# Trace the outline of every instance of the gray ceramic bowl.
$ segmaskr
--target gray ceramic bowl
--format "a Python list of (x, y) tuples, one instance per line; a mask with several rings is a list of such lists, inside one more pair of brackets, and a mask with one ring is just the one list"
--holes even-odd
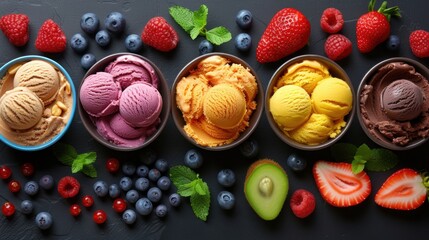
[(405, 146), (396, 145), (387, 139), (380, 135), (376, 136), (370, 132), (366, 125), (365, 125), (361, 114), (361, 110), (359, 104), (360, 96), (363, 89), (366, 84), (371, 80), (378, 70), (380, 68), (385, 65), (389, 63), (396, 62), (403, 62), (410, 65), (414, 67), (416, 71), (429, 80), (429, 69), (422, 64), (415, 60), (403, 57), (397, 57), (393, 58), (390, 58), (380, 62), (371, 68), (364, 76), (358, 88), (356, 101), (358, 101), (357, 108), (357, 116), (362, 129), (369, 138), (377, 144), (385, 148), (392, 150), (409, 150), (421, 145), (426, 142), (429, 138), (422, 138), (414, 140)]
[[(325, 57), (318, 55), (302, 55), (293, 58), (287, 61), (278, 68), (271, 78), (268, 86), (266, 90), (265, 99), (265, 110), (266, 114), (269, 124), (277, 136), (284, 142), (292, 147), (302, 150), (306, 150), (310, 151), (319, 150), (326, 148), (332, 145), (339, 140), (344, 136), (351, 125), (355, 114), (355, 92), (353, 86), (349, 77), (345, 71), (335, 62)], [(296, 63), (301, 62), (305, 60), (315, 60), (327, 66), (329, 71), (332, 76), (342, 79), (348, 84), (352, 91), (353, 102), (352, 109), (349, 113), (344, 119), (347, 123), (345, 127), (341, 131), (339, 135), (334, 138), (330, 138), (326, 141), (320, 144), (316, 145), (308, 145), (300, 143), (292, 139), (286, 135), (282, 131), (274, 120), (270, 111), (270, 99), (274, 92), (274, 88), (277, 83), (278, 79), (284, 74), (288, 67)]]
[(149, 63), (153, 67), (155, 71), (158, 76), (159, 85), (158, 89), (162, 97), (163, 101), (162, 112), (161, 110), (160, 119), (161, 121), (155, 133), (148, 137), (144, 143), (138, 146), (133, 147), (129, 147), (117, 145), (107, 140), (97, 132), (97, 128), (87, 113), (83, 108), (79, 100), (78, 108), (79, 114), (84, 126), (93, 138), (105, 146), (111, 149), (119, 151), (132, 151), (137, 150), (143, 148), (147, 146), (155, 140), (160, 135), (166, 124), (170, 113), (170, 98), (168, 85), (162, 73), (156, 65), (148, 59), (140, 55), (126, 52), (122, 53), (116, 53), (105, 57), (98, 61), (87, 71), (82, 80), (79, 88), (79, 92), (84, 81), (89, 75), (94, 74), (98, 72), (104, 71), (106, 66), (117, 58), (124, 55), (131, 55), (140, 58)]
[[(172, 102), (172, 116), (175, 124), (180, 133), (190, 142), (196, 146), (200, 148), (212, 151), (221, 151), (233, 148), (237, 146), (248, 138), (253, 132), (256, 128), (259, 122), (263, 109), (263, 96), (264, 94), (261, 83), (255, 71), (251, 67), (250, 65), (243, 60), (233, 55), (218, 52), (215, 52), (203, 55), (202, 55), (194, 59), (187, 64), (179, 73), (175, 79), (171, 90)], [(184, 127), (186, 124), (183, 118), (181, 110), (177, 107), (176, 100), (176, 87), (178, 83), (183, 77), (187, 76), (192, 69), (195, 69), (199, 62), (208, 57), (212, 56), (214, 55), (218, 55), (228, 59), (233, 63), (237, 63), (249, 69), (251, 73), (255, 76), (258, 87), (258, 92), (255, 100), (257, 104), (257, 108), (252, 114), (249, 121), (249, 125), (245, 131), (241, 132), (240, 136), (234, 141), (232, 143), (214, 147), (201, 146), (184, 131)]]
[(64, 76), (70, 85), (71, 90), (72, 104), (72, 108), (70, 109), (70, 113), (69, 120), (61, 131), (56, 135), (48, 141), (38, 145), (29, 146), (21, 145), (11, 141), (5, 137), (0, 134), (0, 140), (4, 142), (7, 145), (18, 150), (25, 151), (36, 151), (44, 149), (52, 145), (62, 138), (69, 128), (72, 123), (73, 118), (75, 113), (77, 103), (76, 90), (72, 79), (66, 70), (59, 64), (53, 60), (49, 58), (43, 56), (35, 55), (29, 55), (25, 56), (19, 57), (12, 60), (3, 65), (0, 69), (0, 80), (4, 76), (9, 68), (16, 64), (24, 63), (33, 60), (42, 60), (48, 62), (60, 71), (61, 71)]

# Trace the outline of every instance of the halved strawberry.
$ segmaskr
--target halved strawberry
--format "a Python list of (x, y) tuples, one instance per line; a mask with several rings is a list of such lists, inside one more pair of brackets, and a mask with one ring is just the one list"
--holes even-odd
[(425, 201), (427, 197), (427, 189), (423, 183), (423, 179), (421, 175), (414, 170), (409, 168), (405, 168), (397, 171), (390, 176), (386, 180), (378, 191), (375, 196), (375, 202), (380, 206), (391, 209), (402, 210), (412, 210), (417, 208), (422, 205)]
[(337, 207), (345, 207), (357, 205), (366, 199), (369, 195), (371, 191), (371, 184), (369, 176), (363, 171), (358, 174), (353, 174), (351, 163), (345, 163), (331, 162), (319, 160), (313, 165), (313, 174), (317, 186), (323, 198), (330, 204)]

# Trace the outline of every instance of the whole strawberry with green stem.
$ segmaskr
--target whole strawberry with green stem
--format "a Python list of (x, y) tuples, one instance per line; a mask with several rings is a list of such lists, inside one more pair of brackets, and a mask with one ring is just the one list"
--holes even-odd
[(388, 39), (390, 32), (390, 23), (389, 23), (391, 16), (401, 17), (400, 10), (398, 6), (387, 8), (387, 2), (385, 1), (383, 2), (378, 10), (374, 10), (376, 0), (371, 0), (368, 7), (369, 12), (361, 16), (358, 20), (356, 26), (356, 30), (357, 44), (358, 48), (361, 53), (367, 53), (371, 51), (378, 45)]

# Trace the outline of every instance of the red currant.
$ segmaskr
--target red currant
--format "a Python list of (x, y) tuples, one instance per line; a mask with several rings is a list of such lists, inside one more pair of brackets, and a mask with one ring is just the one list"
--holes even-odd
[(16, 180), (11, 180), (8, 185), (9, 190), (13, 193), (16, 193), (20, 191), (21, 187), (20, 183)]
[(0, 167), (0, 178), (4, 180), (8, 179), (12, 174), (12, 171), (8, 166), (4, 165)]
[(114, 173), (118, 172), (120, 167), (120, 163), (118, 159), (114, 158), (109, 158), (106, 162), (106, 166), (107, 170), (111, 173)]
[(29, 177), (33, 175), (34, 173), (34, 165), (31, 163), (24, 163), (21, 167), (21, 172), (25, 177)]
[(93, 219), (95, 223), (99, 224), (103, 224), (107, 219), (107, 217), (106, 213), (102, 210), (96, 210), (93, 215)]
[(86, 196), (83, 196), (82, 200), (82, 204), (83, 206), (89, 208), (87, 207), (91, 207), (94, 203), (94, 200), (92, 196), (88, 195), (84, 195)]
[(78, 204), (72, 204), (70, 207), (70, 211), (71, 215), (77, 217), (75, 216), (79, 216), (81, 212), (81, 208), (80, 207)]
[(2, 207), (2, 212), (4, 216), (8, 217), (12, 216), (15, 212), (15, 206), (10, 202), (5, 202)]
[(113, 208), (116, 212), (121, 213), (125, 211), (127, 207), (127, 204), (125, 200), (121, 198), (118, 198), (114, 200), (113, 204)]

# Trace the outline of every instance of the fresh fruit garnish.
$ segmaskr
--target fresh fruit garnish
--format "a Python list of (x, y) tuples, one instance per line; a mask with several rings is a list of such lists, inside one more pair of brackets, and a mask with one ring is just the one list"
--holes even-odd
[(125, 39), (124, 44), (126, 49), (130, 52), (135, 53), (139, 52), (142, 48), (143, 47), (143, 43), (140, 36), (137, 34), (129, 34)]
[[(394, 51), (398, 50), (400, 45), (400, 38), (396, 35), (390, 35), (387, 41), (386, 45), (389, 50)], [(428, 43), (429, 45), (429, 40)]]
[(386, 208), (400, 210), (411, 210), (415, 209), (419, 207), (426, 201), (427, 195), (427, 189), (429, 186), (424, 180), (420, 174), (414, 170), (408, 168), (404, 168), (395, 172), (390, 176), (386, 180), (381, 187), (377, 192), (375, 196), (375, 202), (380, 206)]
[(201, 154), (198, 150), (194, 149), (190, 149), (185, 153), (184, 160), (184, 164), (190, 168), (193, 169), (197, 169), (201, 167), (203, 163), (203, 158)]
[(161, 218), (165, 217), (167, 215), (168, 211), (167, 206), (163, 204), (159, 204), (155, 209), (155, 215)]
[(126, 209), (122, 215), (122, 218), (125, 223), (129, 225), (133, 224), (136, 220), (137, 218), (136, 213), (135, 211), (131, 209), (127, 209), (127, 211)]
[(153, 168), (149, 170), (148, 175), (149, 180), (151, 180), (153, 182), (157, 182), (160, 177), (161, 177), (161, 173), (158, 169), (154, 168)]
[(139, 165), (138, 167), (137, 165), (136, 172), (137, 176), (142, 177), (147, 177), (149, 172), (149, 168), (145, 165)]
[(80, 184), (77, 179), (71, 176), (66, 176), (62, 178), (61, 178), (58, 183), (57, 189), (61, 197), (66, 198), (71, 198), (76, 196), (79, 192), (80, 188)]
[(8, 179), (12, 174), (12, 172), (11, 168), (5, 165), (4, 165), (0, 167), (0, 178), (4, 180)]
[(206, 54), (212, 52), (213, 52), (213, 44), (208, 41), (209, 40), (204, 39), (200, 42), (199, 47), (199, 51), (200, 55)]
[(158, 188), (164, 191), (168, 190), (169, 189), (171, 185), (171, 181), (168, 176), (161, 176), (158, 180), (156, 185), (157, 185)]
[(116, 33), (120, 33), (124, 31), (126, 26), (126, 21), (123, 15), (124, 14), (122, 14), (118, 12), (110, 12), (105, 19), (104, 24), (105, 28), (111, 32)]
[(51, 190), (53, 188), (54, 184), (54, 180), (52, 176), (48, 174), (43, 176), (42, 176), (39, 181), (39, 183), (40, 187), (46, 190)]
[(141, 215), (145, 216), (149, 215), (152, 211), (153, 209), (153, 205), (151, 201), (148, 198), (144, 197), (142, 198), (141, 198), (136, 202), (135, 207), (136, 211)]
[(352, 52), (352, 42), (345, 36), (341, 34), (333, 34), (329, 36), (328, 37), (324, 46), (325, 54), (326, 52), (327, 57), (334, 61), (338, 61), (345, 58), (351, 54)]
[(356, 24), (356, 28), (357, 46), (361, 53), (367, 53), (371, 51), (378, 45), (388, 39), (390, 32), (390, 25), (389, 21), (392, 16), (401, 17), (399, 7), (395, 6), (393, 7), (387, 8), (387, 2), (385, 1), (383, 2), (378, 10), (374, 10), (376, 0), (370, 0), (368, 8), (369, 12), (360, 16)]
[(235, 173), (230, 169), (223, 169), (219, 171), (217, 175), (217, 182), (222, 186), (227, 187), (231, 187), (235, 184), (236, 180)]
[(1, 17), (0, 20), (0, 29), (5, 35), (8, 39), (13, 45), (18, 47), (23, 46), (28, 42), (29, 38), (29, 19), (27, 15), (23, 14), (9, 14)]
[(122, 170), (123, 174), (128, 175), (126, 176), (131, 176), (135, 173), (136, 169), (135, 165), (129, 162), (122, 164)]
[(244, 190), (245, 196), (249, 204), (259, 217), (265, 220), (272, 220), (277, 217), (282, 209), (288, 193), (289, 185), (288, 177), (284, 169), (276, 162), (270, 159), (262, 159), (254, 162), (247, 171), (244, 186)]
[(124, 191), (127, 191), (131, 189), (133, 184), (133, 182), (131, 178), (125, 176), (120, 179), (119, 184), (120, 188)]
[(145, 26), (141, 34), (141, 38), (144, 43), (158, 50), (163, 52), (167, 52), (173, 50), (177, 45), (179, 41), (179, 37), (173, 27), (163, 17), (159, 16), (160, 17), (155, 17), (150, 19)]
[(35, 168), (33, 164), (31, 163), (25, 163), (21, 165), (21, 171), (22, 175), (26, 177), (30, 177), (33, 176), (34, 172), (35, 172)]
[(164, 159), (161, 158), (155, 161), (155, 168), (159, 170), (160, 172), (164, 173), (168, 171), (169, 167), (169, 162)]
[(12, 180), (8, 183), (8, 187), (9, 191), (13, 192), (11, 193), (16, 193), (20, 191), (21, 187), (21, 184), (16, 180)]
[(120, 167), (120, 163), (118, 159), (116, 158), (110, 158), (108, 159), (107, 160), (105, 166), (108, 172), (113, 173), (117, 173), (119, 171)]
[(37, 182), (33, 181), (29, 181), (25, 183), (24, 187), (24, 191), (27, 195), (32, 196), (36, 195), (38, 193), (39, 189), (39, 184), (38, 186)]
[(294, 153), (293, 153), (289, 155), (286, 162), (289, 167), (294, 171), (302, 171), (306, 168), (307, 164), (307, 160), (298, 155)]
[(140, 197), (138, 192), (137, 191), (137, 190), (132, 189), (128, 191), (127, 190), (125, 197), (126, 201), (129, 203), (134, 204), (139, 198)]
[(149, 179), (148, 179), (144, 177), (139, 177), (141, 178), (136, 179), (135, 184), (135, 188), (140, 191), (145, 191), (149, 188), (150, 184)]
[(409, 37), (409, 41), (412, 52), (416, 57), (422, 58), (429, 57), (429, 32), (424, 30), (416, 30), (412, 32), (411, 33)]
[(70, 207), (70, 214), (75, 217), (79, 216), (81, 212), (81, 207), (77, 204), (72, 204)]
[(271, 20), (264, 32), (258, 44), (256, 51), (256, 60), (261, 63), (274, 62), (299, 50), (306, 45), (310, 37), (311, 27), (309, 20), (299, 11), (293, 8), (284, 8), (276, 13)]
[(47, 212), (39, 212), (36, 216), (35, 218), (35, 222), (38, 227), (43, 230), (49, 229), (52, 225), (53, 223), (53, 219), (51, 214)]
[(169, 197), (168, 199), (171, 206), (176, 207), (180, 206), (181, 202), (181, 198), (179, 194), (175, 193), (172, 193)]
[(352, 165), (349, 163), (343, 163), (331, 162), (319, 160), (313, 165), (313, 175), (317, 186), (323, 198), (330, 204), (337, 207), (347, 207), (357, 205), (366, 199), (369, 195), (371, 191), (371, 184), (369, 176), (363, 171), (357, 174), (352, 173)]
[(248, 139), (239, 146), (239, 151), (240, 149), (241, 154), (247, 158), (252, 158), (256, 157), (259, 152), (259, 147), (258, 142), (254, 139)]
[(90, 68), (96, 63), (96, 59), (95, 55), (90, 53), (85, 53), (81, 58), (81, 62), (80, 60), (81, 65), (84, 70), (88, 70)]
[(36, 49), (42, 52), (51, 53), (58, 53), (63, 52), (66, 48), (67, 40), (65, 34), (59, 25), (50, 18), (43, 23), (38, 32), (35, 44)]
[(231, 192), (227, 191), (221, 191), (217, 196), (217, 201), (220, 207), (223, 209), (229, 210), (233, 208), (235, 204), (235, 197)]
[(84, 13), (81, 18), (80, 25), (82, 30), (89, 34), (94, 34), (98, 31), (99, 27), (99, 19), (95, 13)]
[(330, 34), (337, 33), (342, 30), (342, 29), (344, 25), (344, 21), (343, 16), (340, 10), (331, 7), (324, 10), (321, 17), (320, 21), (320, 25), (323, 31)]
[(34, 205), (32, 201), (30, 200), (23, 200), (20, 205), (21, 212), (24, 214), (28, 215), (32, 213), (34, 209)]
[(89, 45), (87, 40), (82, 34), (78, 33), (77, 33), (73, 35), (70, 40), (70, 45), (73, 50), (78, 53), (82, 53), (86, 51), (87, 50)]
[(111, 39), (110, 33), (108, 31), (104, 30), (101, 30), (96, 33), (95, 38), (96, 43), (101, 47), (108, 47), (106, 46), (110, 45)]
[(236, 18), (235, 20), (240, 29), (246, 30), (250, 28), (252, 24), (253, 20), (253, 18), (252, 13), (248, 10), (242, 9), (244, 10), (241, 10), (237, 13)]
[(237, 35), (236, 36), (234, 39), (234, 44), (237, 49), (244, 52), (250, 50), (250, 49), (252, 45), (252, 39), (250, 35), (246, 33), (241, 33)]
[(82, 205), (87, 208), (91, 207), (92, 205), (93, 207), (94, 201), (93, 197), (89, 195), (86, 195), (82, 197)]
[(120, 198), (118, 198), (113, 201), (112, 209), (113, 208), (115, 212), (121, 213), (125, 211), (127, 207), (127, 203), (124, 199)]
[(107, 214), (102, 210), (96, 210), (93, 214), (93, 221), (98, 224), (104, 224), (102, 223), (106, 222), (107, 218)]
[(156, 203), (160, 201), (162, 197), (162, 193), (160, 189), (157, 187), (150, 187), (147, 193), (147, 197), (152, 203)]
[(12, 216), (15, 212), (15, 205), (14, 207), (13, 203), (9, 202), (5, 202), (2, 206), (2, 212), (4, 216), (8, 217)]
[(315, 209), (316, 205), (316, 202), (313, 194), (310, 192), (304, 189), (297, 189), (292, 195), (290, 201), (290, 206), (292, 211), (296, 217), (301, 218), (305, 218), (311, 214)]
[(81, 172), (90, 177), (97, 177), (97, 173), (96, 169), (93, 164), (96, 160), (97, 156), (96, 152), (89, 152), (78, 154), (76, 150), (73, 146), (66, 144), (56, 143), (53, 149), (54, 154), (59, 161), (64, 164), (71, 167), (71, 172), (74, 173)]
[(93, 189), (95, 194), (99, 197), (105, 197), (108, 193), (108, 186), (106, 182), (102, 180), (97, 180), (93, 185)]

